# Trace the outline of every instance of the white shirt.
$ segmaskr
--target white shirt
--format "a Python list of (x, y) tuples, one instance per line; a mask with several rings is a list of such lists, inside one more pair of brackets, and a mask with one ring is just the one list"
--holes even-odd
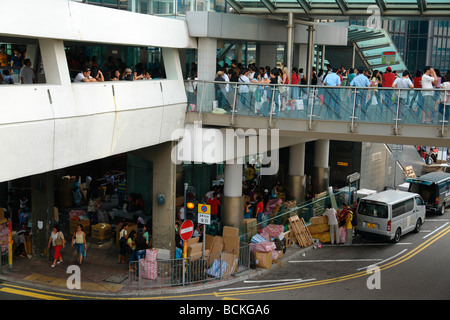
[(323, 216), (327, 216), (328, 218), (328, 225), (338, 225), (338, 222), (336, 216), (337, 211), (333, 208), (328, 209), (328, 207), (323, 214)]
[[(411, 88), (413, 85), (412, 81), (408, 78), (396, 78), (393, 84), (397, 85), (396, 86), (396, 88), (402, 88), (406, 89), (407, 88)], [(408, 93), (409, 92), (405, 90), (401, 90), (400, 94), (400, 98), (405, 99), (407, 98)]]
[[(422, 77), (422, 82), (421, 80), (422, 88), (425, 89), (432, 89), (434, 88), (432, 83), (435, 79), (436, 78), (424, 74)], [(434, 92), (432, 91), (422, 91), (422, 94), (425, 96), (434, 95)]]
[(24, 78), (23, 79), (24, 84), (32, 84), (35, 77), (33, 70), (29, 67), (27, 66), (23, 66), (20, 71), (20, 78)]
[[(86, 78), (81, 71), (80, 73), (78, 73), (76, 77), (74, 79), (74, 83), (82, 82), (82, 80)], [(90, 79), (93, 77), (89, 76), (89, 80)]]
[[(239, 88), (239, 92), (242, 93), (248, 93), (249, 91), (248, 85), (240, 85)], [(239, 78), (239, 82), (242, 83), (250, 83), (250, 81), (248, 77), (244, 75), (241, 75)]]

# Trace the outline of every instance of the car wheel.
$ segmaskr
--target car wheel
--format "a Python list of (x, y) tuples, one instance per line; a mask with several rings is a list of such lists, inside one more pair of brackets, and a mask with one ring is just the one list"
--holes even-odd
[(445, 213), (445, 204), (446, 203), (442, 204), (440, 212), (440, 215), (444, 215)]
[(400, 239), (401, 235), (401, 231), (399, 227), (396, 231), (395, 235), (392, 241), (394, 243), (398, 243)]
[(415, 229), (413, 230), (417, 233), (420, 232), (421, 226), (422, 226), (422, 222), (420, 218), (419, 218), (416, 223)]

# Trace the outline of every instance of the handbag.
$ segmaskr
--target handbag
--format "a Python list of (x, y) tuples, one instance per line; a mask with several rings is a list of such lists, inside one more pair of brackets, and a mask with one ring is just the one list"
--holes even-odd
[(56, 239), (55, 240), (55, 246), (59, 246), (63, 245), (63, 237), (61, 236), (61, 232), (58, 232), (58, 235)]

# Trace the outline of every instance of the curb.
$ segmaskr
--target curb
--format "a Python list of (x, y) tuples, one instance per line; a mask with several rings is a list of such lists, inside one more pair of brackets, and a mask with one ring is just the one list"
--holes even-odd
[(277, 263), (269, 269), (259, 268), (243, 271), (240, 275), (236, 275), (229, 279), (211, 280), (204, 284), (192, 285), (181, 287), (165, 287), (158, 289), (128, 289), (124, 286), (124, 292), (118, 293), (112, 293), (101, 291), (95, 291), (77, 290), (62, 288), (58, 288), (35, 282), (22, 280), (12, 280), (8, 274), (0, 274), (0, 281), (9, 282), (20, 285), (28, 286), (32, 285), (34, 288), (42, 290), (52, 290), (52, 292), (77, 296), (86, 296), (86, 298), (97, 297), (95, 298), (106, 299), (106, 298), (113, 299), (131, 299), (134, 297), (152, 297), (157, 295), (180, 294), (197, 291), (208, 290), (221, 287), (252, 278), (270, 273), (283, 267), (283, 263), (288, 261), (288, 260), (312, 249), (313, 245), (303, 248), (293, 244), (290, 247), (293, 253), (289, 254), (285, 254), (280, 260), (281, 263)]

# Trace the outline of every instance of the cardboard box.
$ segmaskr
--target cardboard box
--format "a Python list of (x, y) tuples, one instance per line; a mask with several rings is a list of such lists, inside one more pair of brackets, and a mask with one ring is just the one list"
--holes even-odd
[(330, 231), (329, 233), (327, 230), (327, 232), (312, 234), (311, 233), (312, 238), (317, 239), (322, 243), (330, 243), (331, 241)]
[(241, 237), (237, 236), (225, 235), (223, 238), (223, 251), (228, 253), (232, 253), (238, 255), (239, 257), (240, 238)]
[(101, 223), (91, 226), (91, 237), (95, 239), (102, 240), (108, 239), (111, 237), (112, 233), (112, 226), (109, 224), (104, 223)]
[(222, 261), (226, 263), (228, 265), (223, 275), (223, 277), (229, 276), (230, 275), (234, 273), (237, 268), (238, 262), (238, 256), (234, 254), (230, 253), (223, 253), (222, 256)]
[[(196, 253), (190, 256), (189, 257), (190, 261), (194, 261), (199, 259), (202, 258), (203, 254), (202, 250), (201, 252)], [(207, 259), (210, 253), (210, 251), (205, 249), (205, 258)]]
[(322, 233), (330, 230), (330, 228), (328, 224), (314, 224), (308, 226), (308, 228), (309, 232), (312, 234)]
[(272, 264), (272, 253), (271, 251), (269, 252), (255, 252), (255, 256), (256, 262), (257, 267), (259, 267), (267, 269), (271, 268)]
[(252, 237), (257, 233), (257, 229), (256, 224), (257, 224), (257, 220), (256, 218), (252, 218), (250, 219), (244, 219), (244, 224), (245, 232), (247, 236), (247, 241), (249, 242), (251, 238)]
[(199, 237), (193, 237), (195, 238), (190, 238), (187, 242), (186, 246), (187, 244), (187, 248), (188, 247), (192, 244), (198, 243), (199, 241)]
[(210, 254), (208, 258), (208, 265), (210, 265), (215, 259), (219, 259), (220, 257), (220, 253), (222, 252), (223, 246), (223, 238), (220, 236), (215, 236), (212, 243), (210, 251)]
[(203, 247), (203, 243), (196, 243), (189, 245), (187, 248), (187, 256), (189, 257), (198, 253), (202, 253)]
[(311, 225), (320, 224), (328, 224), (328, 218), (325, 216), (314, 216), (316, 217), (312, 217), (310, 220)]
[(283, 256), (283, 250), (277, 250), (278, 254), (278, 259), (281, 259)]
[(233, 236), (239, 236), (239, 229), (234, 227), (226, 226), (223, 227), (222, 236), (224, 237), (228, 235)]
[(211, 248), (215, 237), (211, 235), (207, 234), (206, 233), (205, 240), (205, 249), (210, 250)]

